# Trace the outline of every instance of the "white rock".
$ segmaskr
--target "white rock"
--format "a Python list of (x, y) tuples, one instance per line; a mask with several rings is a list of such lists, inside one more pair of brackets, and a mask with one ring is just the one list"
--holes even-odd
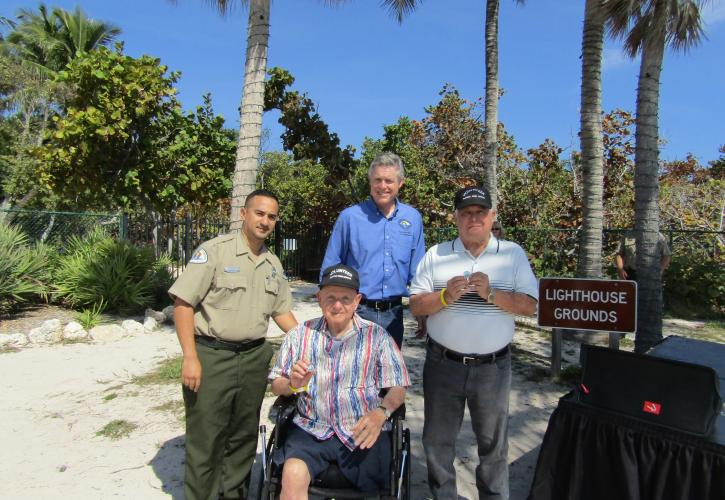
[(7, 334), (0, 335), (0, 348), (5, 347), (20, 347), (28, 344), (28, 339), (25, 334), (19, 333), (13, 333)]
[(146, 309), (145, 313), (145, 317), (148, 318), (150, 317), (154, 319), (158, 323), (163, 323), (165, 320), (165, 316), (163, 312), (157, 311), (154, 310), (149, 308), (150, 309)]
[(61, 321), (58, 319), (45, 320), (41, 326), (33, 329), (28, 334), (28, 340), (32, 343), (37, 343), (41, 344), (54, 343), (60, 341), (62, 337)]
[(159, 323), (156, 319), (150, 316), (147, 316), (144, 321), (143, 325), (144, 329), (148, 332), (150, 332), (154, 331), (158, 329)]
[(166, 307), (162, 311), (165, 317), (165, 321), (169, 323), (173, 323), (174, 319), (173, 315), (174, 307), (173, 305), (170, 305)]
[(134, 320), (125, 320), (121, 323), (121, 327), (130, 335), (137, 335), (144, 334), (144, 325)]
[(126, 335), (126, 331), (120, 326), (116, 324), (111, 324), (109, 325), (100, 325), (95, 327), (90, 330), (89, 334), (92, 340), (100, 342), (110, 342), (120, 340)]
[(79, 322), (71, 321), (64, 327), (62, 337), (65, 340), (79, 340), (88, 338), (88, 333)]

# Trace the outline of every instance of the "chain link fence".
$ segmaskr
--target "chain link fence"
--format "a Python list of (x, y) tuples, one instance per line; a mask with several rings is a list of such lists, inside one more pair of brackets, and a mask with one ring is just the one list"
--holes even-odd
[(72, 236), (83, 236), (95, 228), (101, 228), (110, 236), (124, 238), (123, 218), (121, 214), (50, 211), (18, 209), (0, 209), (0, 221), (12, 226), (19, 227), (27, 234), (31, 241), (43, 242), (53, 244), (62, 248), (65, 242)]

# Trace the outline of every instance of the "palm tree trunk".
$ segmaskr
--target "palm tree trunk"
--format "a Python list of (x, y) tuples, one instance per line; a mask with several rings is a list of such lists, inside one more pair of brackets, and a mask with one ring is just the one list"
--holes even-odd
[(643, 44), (637, 94), (637, 111), (635, 135), (636, 140), (635, 161), (635, 221), (638, 292), (638, 307), (637, 330), (635, 341), (635, 352), (644, 352), (662, 340), (662, 286), (657, 245), (659, 233), (659, 188), (658, 125), (659, 90), (665, 43), (665, 27), (654, 27)]
[(240, 127), (233, 181), (230, 220), (230, 230), (237, 230), (241, 227), (240, 208), (243, 207), (246, 196), (255, 189), (261, 142), (265, 79), (269, 34), (270, 0), (250, 0), (249, 5), (248, 31), (244, 83), (240, 116)]
[(583, 190), (583, 222), (581, 234), (578, 268), (578, 276), (585, 278), (601, 278), (602, 272), (603, 186), (603, 145), (601, 95), (602, 91), (601, 72), (604, 37), (604, 12), (601, 5), (601, 0), (586, 0), (582, 47), (581, 131), (580, 137), (582, 154)]
[(485, 105), (485, 134), (484, 139), (485, 143), (484, 156), (483, 160), (485, 173), (484, 186), (489, 190), (493, 207), (497, 207), (497, 143), (499, 87), (498, 82), (498, 32), (499, 0), (487, 0), (486, 5), (485, 36), (485, 58), (486, 82)]

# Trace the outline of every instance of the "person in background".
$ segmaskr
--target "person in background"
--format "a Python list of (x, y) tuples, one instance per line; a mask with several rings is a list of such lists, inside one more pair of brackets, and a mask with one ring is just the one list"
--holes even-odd
[(500, 221), (496, 220), (493, 224), (491, 229), (491, 233), (495, 238), (500, 240), (505, 238), (505, 232)]
[[(619, 245), (615, 259), (615, 263), (619, 279), (637, 281), (636, 262), (636, 237), (634, 231), (627, 231), (621, 239)], [(659, 257), (660, 271), (663, 276), (671, 261), (671, 251), (666, 239), (663, 234), (658, 233), (658, 239), (656, 253)]]

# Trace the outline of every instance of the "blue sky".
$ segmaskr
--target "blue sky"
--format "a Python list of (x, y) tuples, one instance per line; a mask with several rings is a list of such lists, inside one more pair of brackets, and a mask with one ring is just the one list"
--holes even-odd
[[(443, 84), (452, 83), (468, 100), (483, 96), (485, 87), (483, 34), (485, 13), (483, 0), (428, 0), (399, 26), (374, 0), (354, 0), (333, 9), (318, 0), (272, 0), (269, 66), (286, 67), (296, 78), (295, 89), (306, 92), (318, 104), (321, 116), (340, 137), (342, 143), (360, 147), (365, 137), (381, 137), (383, 125), (394, 123), (402, 114), (418, 120), (424, 116), (424, 107), (436, 103)], [(500, 85), (506, 92), (500, 102), (499, 117), (521, 148), (535, 147), (549, 137), (568, 150), (578, 149), (580, 58), (584, 0), (533, 0), (520, 7), (511, 0), (501, 0), (499, 55)], [(70, 9), (79, 4), (89, 16), (114, 23), (124, 31), (121, 36), (129, 55), (149, 54), (160, 58), (171, 70), (181, 71), (180, 98), (187, 109), (199, 104), (203, 93), (212, 92), (215, 110), (224, 116), (230, 126), (238, 126), (246, 35), (246, 10), (240, 9), (224, 19), (201, 0), (177, 0), (176, 6), (165, 0), (90, 0), (70, 1), (60, 0), (46, 4)], [(718, 157), (718, 147), (725, 143), (725, 3), (717, 0), (705, 13), (707, 40), (687, 54), (666, 54), (661, 85), (660, 134), (666, 142), (661, 151), (662, 160), (682, 158), (691, 151), (703, 164)], [(623, 56), (618, 44), (606, 43), (603, 82), (603, 103), (605, 112), (616, 107), (635, 111), (638, 63)], [(266, 149), (281, 149), (275, 113), (266, 114), (264, 124), (272, 132)], [(10, 18), (20, 7), (37, 8), (38, 3), (4, 0), (0, 14)]]

